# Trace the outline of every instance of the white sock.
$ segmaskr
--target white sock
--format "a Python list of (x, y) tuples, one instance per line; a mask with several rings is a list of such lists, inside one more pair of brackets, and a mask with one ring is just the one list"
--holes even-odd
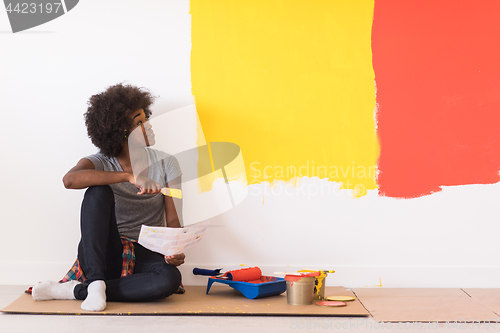
[(89, 311), (103, 311), (106, 307), (106, 286), (105, 281), (101, 280), (96, 280), (89, 284), (87, 291), (88, 293), (87, 297), (81, 305), (81, 309)]
[(52, 281), (43, 281), (33, 287), (32, 292), (32, 296), (35, 301), (54, 300), (54, 299), (61, 300), (69, 300), (76, 299), (73, 292), (76, 285), (81, 283), (77, 281), (71, 281), (63, 283), (59, 283)]

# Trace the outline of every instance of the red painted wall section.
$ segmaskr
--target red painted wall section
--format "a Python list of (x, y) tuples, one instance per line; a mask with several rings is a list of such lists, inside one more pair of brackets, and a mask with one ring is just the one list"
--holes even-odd
[(487, 184), (500, 181), (500, 1), (421, 0), (415, 1), (375, 0), (374, 20), (372, 34), (373, 63), (377, 89), (378, 119), (378, 131), (381, 147), (378, 182), (380, 195), (392, 197), (412, 198), (440, 191), (443, 185)]

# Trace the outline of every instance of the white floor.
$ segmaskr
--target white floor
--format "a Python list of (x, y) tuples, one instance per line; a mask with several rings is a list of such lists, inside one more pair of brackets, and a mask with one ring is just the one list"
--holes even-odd
[[(87, 333), (112, 332), (156, 333), (167, 332), (194, 332), (198, 333), (223, 332), (232, 329), (238, 332), (302, 332), (319, 331), (332, 332), (336, 331), (353, 332), (464, 332), (463, 329), (448, 328), (445, 324), (435, 324), (424, 323), (418, 326), (412, 323), (377, 323), (372, 317), (362, 318), (334, 317), (330, 318), (322, 317), (274, 317), (254, 316), (250, 317), (238, 316), (92, 316), (44, 315), (25, 315), (0, 313), (0, 333), (6, 333), (27, 332), (32, 333), (50, 333), (55, 332), (74, 333), (83, 332)], [(0, 286), (0, 308), (3, 308), (19, 297), (28, 286), (15, 286)], [(487, 328), (472, 327), (464, 331), (474, 332), (478, 331), (491, 332), (500, 331), (500, 326)]]

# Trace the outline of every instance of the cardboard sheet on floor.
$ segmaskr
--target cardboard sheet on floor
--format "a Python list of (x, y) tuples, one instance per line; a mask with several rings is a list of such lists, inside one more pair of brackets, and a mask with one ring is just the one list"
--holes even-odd
[(364, 306), (378, 322), (413, 322), (480, 321), (499, 321), (500, 317), (490, 309), (460, 289), (456, 288), (412, 288), (408, 289), (392, 288), (362, 288), (352, 290)]
[[(369, 316), (367, 312), (358, 300), (350, 302), (344, 307), (328, 307), (318, 306), (314, 304), (305, 306), (288, 305), (286, 299), (286, 293), (276, 296), (272, 296), (259, 299), (246, 299), (242, 294), (228, 286), (212, 286), (208, 295), (205, 286), (186, 286), (186, 293), (181, 295), (173, 295), (164, 300), (154, 302), (132, 303), (108, 302), (107, 307), (104, 312), (88, 312), (80, 309), (81, 301), (72, 300), (58, 301), (60, 300), (35, 302), (30, 295), (25, 294), (3, 309), (2, 312), (13, 313), (56, 314), (86, 314), (93, 315), (97, 314), (118, 315), (240, 315), (303, 316)], [(354, 296), (352, 292), (340, 287), (327, 287), (325, 292), (329, 295), (341, 295)]]
[(472, 288), (464, 288), (462, 290), (475, 300), (479, 302), (487, 307), (500, 316), (500, 289), (496, 288), (494, 289)]

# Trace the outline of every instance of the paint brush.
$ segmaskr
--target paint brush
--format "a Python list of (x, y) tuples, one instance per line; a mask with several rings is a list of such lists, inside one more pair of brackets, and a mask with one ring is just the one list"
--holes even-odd
[(165, 187), (160, 190), (160, 192), (166, 196), (174, 197), (175, 198), (182, 199), (182, 190), (173, 188), (169, 188)]
[(311, 272), (275, 272), (272, 274), (279, 275), (288, 275), (305, 276), (319, 276), (321, 273), (318, 271), (313, 271)]
[(335, 271), (333, 270), (324, 270), (308, 269), (304, 269), (297, 271), (300, 272), (313, 272), (330, 273), (335, 273)]

